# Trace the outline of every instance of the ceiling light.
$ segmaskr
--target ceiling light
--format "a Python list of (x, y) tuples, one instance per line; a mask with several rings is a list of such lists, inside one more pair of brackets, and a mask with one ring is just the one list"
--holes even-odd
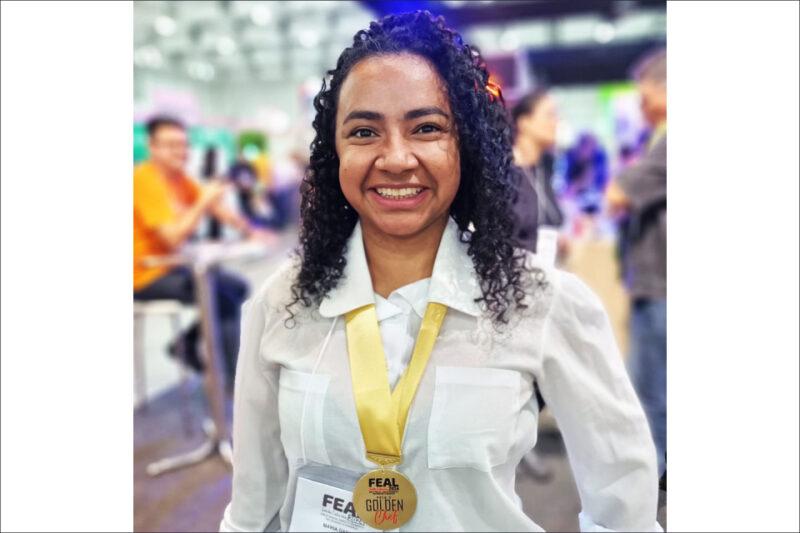
[(297, 38), (300, 44), (305, 48), (311, 48), (315, 46), (319, 43), (320, 39), (320, 34), (310, 29), (304, 29), (297, 32)]
[(160, 68), (164, 63), (162, 54), (158, 49), (152, 46), (144, 46), (134, 51), (134, 63), (139, 66), (153, 68)]
[(262, 4), (257, 4), (251, 9), (250, 16), (253, 23), (259, 26), (265, 26), (269, 24), (272, 20), (272, 12), (270, 8), (266, 5)]
[(604, 44), (610, 42), (615, 37), (616, 31), (614, 25), (608, 22), (600, 22), (595, 25), (593, 32), (595, 40), (600, 43)]
[(154, 24), (157, 33), (162, 36), (169, 36), (175, 33), (177, 26), (175, 20), (165, 15), (160, 15), (162, 16), (157, 17)]
[(210, 64), (203, 61), (195, 61), (187, 64), (187, 70), (190, 76), (197, 79), (205, 81), (209, 81), (215, 77), (215, 68)]
[(218, 39), (216, 44), (217, 50), (220, 54), (225, 56), (233, 54), (237, 48), (236, 42), (232, 38), (227, 36), (223, 36)]

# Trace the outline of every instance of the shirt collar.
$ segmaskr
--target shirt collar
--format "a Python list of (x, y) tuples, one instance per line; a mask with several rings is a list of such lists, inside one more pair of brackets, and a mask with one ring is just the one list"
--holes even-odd
[(379, 322), (403, 313), (407, 314), (413, 312), (421, 319), (423, 318), (427, 307), (430, 282), (430, 277), (411, 283), (397, 289), (390, 294), (388, 299), (383, 297), (377, 293), (374, 293), (377, 317)]
[[(467, 244), (460, 241), (457, 224), (452, 219), (448, 219), (448, 223), (443, 233), (433, 268), (428, 296), (428, 300), (446, 305), (448, 307), (476, 317), (480, 315), (480, 308), (474, 300), (482, 295), (471, 259), (467, 253)], [(329, 291), (320, 304), (319, 313), (328, 318), (344, 314), (354, 309), (375, 303), (372, 283), (367, 264), (360, 223), (358, 221), (349, 239), (345, 256), (347, 261), (342, 277), (336, 287)]]

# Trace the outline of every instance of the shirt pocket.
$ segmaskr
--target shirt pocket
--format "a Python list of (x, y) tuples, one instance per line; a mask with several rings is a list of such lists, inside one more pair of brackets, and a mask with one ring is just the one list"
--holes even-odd
[(521, 376), (518, 372), (504, 369), (438, 366), (436, 370), (435, 386), (428, 429), (428, 467), (433, 469), (468, 467), (488, 472), (493, 467), (506, 462), (514, 437)]
[(287, 459), (293, 460), (305, 458), (306, 461), (313, 461), (324, 464), (330, 464), (324, 437), (324, 411), (327, 392), (331, 376), (324, 374), (313, 374), (281, 368), (279, 382), (279, 413), (281, 432), (281, 439)]

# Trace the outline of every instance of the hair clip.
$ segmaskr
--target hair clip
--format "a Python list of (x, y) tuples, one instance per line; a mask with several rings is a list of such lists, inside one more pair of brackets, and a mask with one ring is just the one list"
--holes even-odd
[(489, 97), (491, 102), (495, 102), (497, 99), (504, 103), (501, 87), (496, 83), (490, 79), (485, 87), (486, 91), (489, 93)]

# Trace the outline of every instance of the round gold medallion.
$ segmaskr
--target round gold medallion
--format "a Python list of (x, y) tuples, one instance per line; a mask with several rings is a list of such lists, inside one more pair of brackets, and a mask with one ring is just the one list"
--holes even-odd
[(396, 529), (409, 521), (415, 512), (417, 501), (416, 491), (410, 480), (405, 476), (394, 470), (386, 469), (377, 469), (367, 473), (358, 480), (353, 491), (353, 502), (356, 513), (361, 520), (372, 528), (383, 530)]

